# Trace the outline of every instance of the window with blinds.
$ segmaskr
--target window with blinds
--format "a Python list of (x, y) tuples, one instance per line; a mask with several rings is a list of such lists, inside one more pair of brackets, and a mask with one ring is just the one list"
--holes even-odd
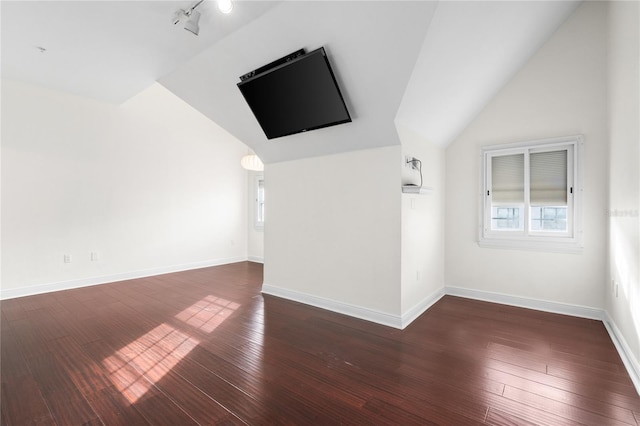
[(568, 174), (568, 164), (570, 147), (564, 149), (529, 154), (530, 186), (530, 223), (532, 231), (568, 232), (567, 211), (570, 189)]
[(480, 237), (481, 245), (497, 246), (513, 246), (512, 241), (517, 247), (531, 248), (527, 245), (543, 249), (551, 242), (556, 247), (575, 246), (581, 243), (581, 231), (579, 225), (578, 162), (582, 136), (572, 137), (488, 147), (483, 148), (483, 176), (482, 229)]
[(496, 155), (491, 157), (491, 185), (490, 194), (492, 198), (491, 228), (495, 230), (519, 230), (523, 229), (524, 223), (524, 216), (523, 212), (525, 197), (524, 154), (507, 154), (505, 155)]

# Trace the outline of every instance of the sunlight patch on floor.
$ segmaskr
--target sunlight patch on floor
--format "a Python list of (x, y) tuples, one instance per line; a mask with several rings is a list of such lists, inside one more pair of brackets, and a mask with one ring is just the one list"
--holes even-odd
[(175, 316), (176, 318), (191, 326), (207, 333), (211, 333), (214, 330), (232, 314), (240, 305), (222, 298), (216, 297), (210, 295), (184, 310)]
[[(192, 328), (208, 333), (212, 332), (234, 312), (240, 305), (222, 298), (207, 296), (176, 315), (175, 318), (186, 325), (175, 327), (166, 323), (160, 325), (119, 350), (109, 357), (103, 360), (103, 364), (110, 374), (110, 379), (122, 395), (132, 404), (138, 401), (201, 342), (185, 333), (190, 332)], [(182, 328), (185, 332), (181, 332), (178, 328)]]
[(181, 360), (199, 344), (197, 340), (181, 332), (168, 324), (161, 324), (103, 361), (103, 365), (108, 369), (112, 381), (121, 393), (131, 403), (135, 403), (156, 383), (160, 380)]

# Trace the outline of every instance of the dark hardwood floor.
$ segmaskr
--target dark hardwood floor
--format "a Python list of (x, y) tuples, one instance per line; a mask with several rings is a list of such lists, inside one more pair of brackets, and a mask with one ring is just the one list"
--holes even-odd
[(245, 262), (229, 265), (2, 301), (1, 358), (1, 425), (55, 424), (158, 425), (224, 424), (359, 425), (458, 425), (481, 424), (506, 425), (640, 425), (640, 400), (605, 329), (601, 322), (446, 296), (403, 331), (397, 330), (260, 294), (262, 266)]

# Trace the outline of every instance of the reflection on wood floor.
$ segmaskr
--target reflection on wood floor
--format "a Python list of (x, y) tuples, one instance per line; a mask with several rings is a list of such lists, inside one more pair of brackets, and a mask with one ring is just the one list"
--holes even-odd
[(541, 424), (548, 425), (640, 425), (640, 400), (605, 329), (601, 322), (446, 296), (403, 331), (260, 294), (262, 265), (244, 262), (234, 264), (2, 301), (1, 360), (1, 425), (33, 424), (178, 425), (200, 424), (391, 425)]

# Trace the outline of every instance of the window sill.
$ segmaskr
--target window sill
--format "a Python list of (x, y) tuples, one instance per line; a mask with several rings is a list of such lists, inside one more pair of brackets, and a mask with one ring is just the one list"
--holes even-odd
[(487, 248), (536, 251), (547, 252), (577, 254), (582, 254), (584, 247), (580, 243), (573, 241), (562, 242), (542, 241), (511, 240), (503, 239), (486, 239), (480, 239), (478, 243), (480, 247)]

